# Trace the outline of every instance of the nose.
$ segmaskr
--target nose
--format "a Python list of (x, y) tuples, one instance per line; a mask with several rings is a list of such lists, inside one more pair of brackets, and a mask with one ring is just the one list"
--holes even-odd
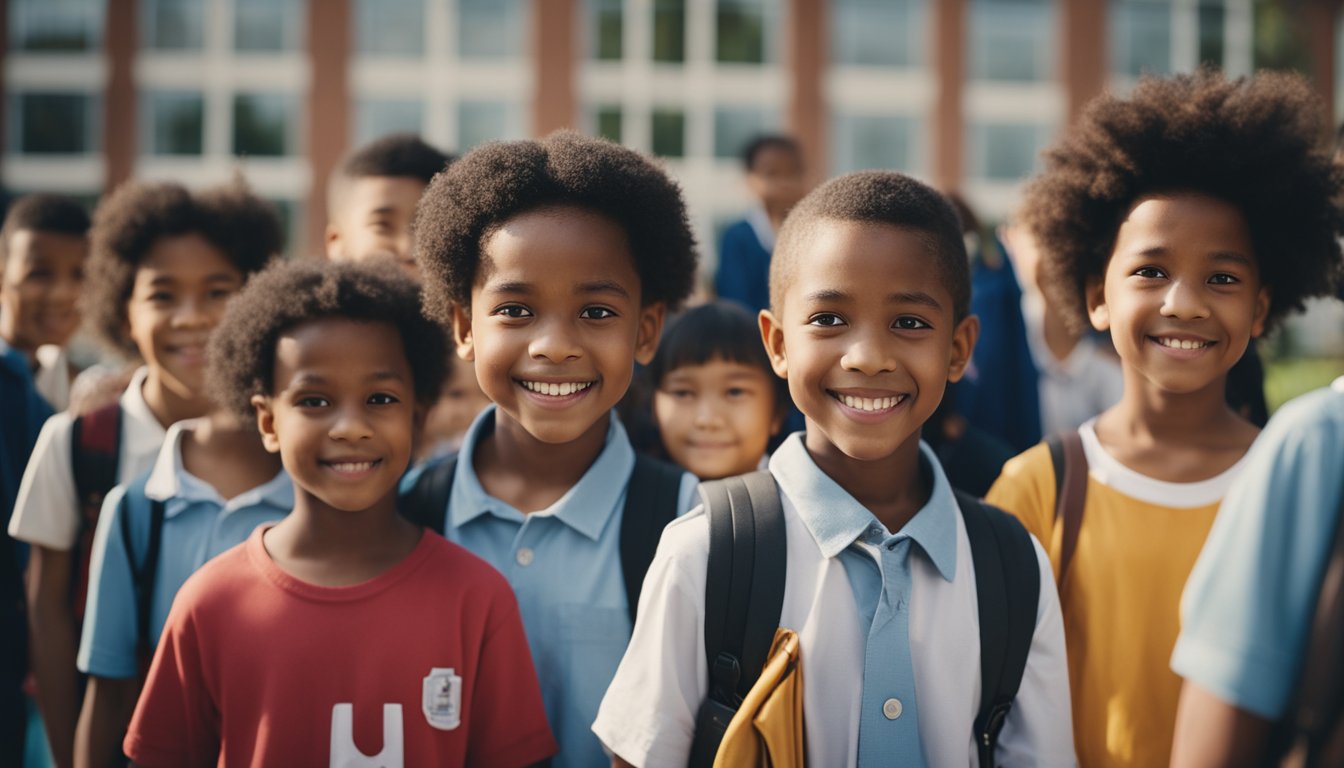
[(180, 328), (189, 328), (208, 327), (210, 323), (210, 314), (205, 305), (207, 301), (203, 298), (189, 296), (182, 299), (174, 309), (171, 320), (173, 325)]
[(1167, 290), (1163, 298), (1161, 313), (1164, 317), (1186, 320), (1200, 319), (1208, 316), (1209, 310), (1202, 288), (1202, 284), (1194, 284), (1186, 280), (1175, 280)]
[(893, 350), (893, 341), (886, 333), (872, 332), (858, 333), (842, 355), (841, 364), (844, 369), (859, 372), (869, 376), (894, 370), (897, 365)]
[(558, 363), (580, 357), (582, 352), (575, 330), (567, 321), (557, 319), (548, 322), (538, 323), (535, 327), (537, 332), (529, 344), (528, 352), (533, 359), (543, 359)]
[(338, 409), (334, 417), (329, 432), (329, 437), (335, 440), (353, 442), (371, 437), (372, 433), (369, 423), (361, 407), (353, 405)]
[(719, 406), (714, 397), (698, 397), (693, 415), (695, 426), (703, 428), (718, 426), (721, 420)]

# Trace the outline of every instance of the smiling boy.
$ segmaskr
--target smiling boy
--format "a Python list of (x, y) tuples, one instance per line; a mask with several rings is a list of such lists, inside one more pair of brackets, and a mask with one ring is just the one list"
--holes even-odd
[[(969, 273), (957, 215), (937, 192), (900, 174), (873, 172), (843, 176), (813, 191), (787, 218), (771, 268), (771, 308), (760, 315), (761, 332), (776, 374), (784, 377), (807, 422), (807, 432), (790, 436), (771, 458), (770, 471), (780, 491), (786, 532), (788, 565), (779, 625), (799, 634), (804, 671), (803, 717), (808, 764), (821, 766), (892, 765), (966, 766), (978, 760), (973, 724), (982, 690), (993, 687), (973, 662), (979, 651), (975, 569), (964, 514), (933, 452), (920, 442), (920, 430), (936, 409), (949, 382), (961, 378), (978, 334), (977, 320), (969, 314)], [(703, 637), (709, 534), (708, 516), (695, 512), (667, 527), (647, 579), (635, 633), (593, 728), (621, 765), (685, 766), (694, 734), (697, 710), (709, 689)], [(1072, 757), (1060, 616), (1044, 552), (1005, 519), (1039, 578), (1036, 594), (1008, 596), (1036, 606), (1023, 679), (997, 743), (996, 765), (1070, 765)]]

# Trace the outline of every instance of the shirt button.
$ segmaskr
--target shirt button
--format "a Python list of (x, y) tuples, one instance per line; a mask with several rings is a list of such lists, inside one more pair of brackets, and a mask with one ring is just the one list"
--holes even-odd
[(534, 552), (529, 548), (523, 547), (518, 550), (516, 554), (516, 562), (521, 566), (525, 567), (530, 565), (534, 559)]
[(884, 716), (889, 720), (895, 720), (899, 718), (903, 712), (903, 706), (900, 700), (895, 698), (889, 698), (883, 704), (882, 709)]

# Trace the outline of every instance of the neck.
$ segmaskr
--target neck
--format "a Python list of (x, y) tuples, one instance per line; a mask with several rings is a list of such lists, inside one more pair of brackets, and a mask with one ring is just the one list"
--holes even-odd
[(1058, 312), (1046, 303), (1042, 321), (1042, 331), (1045, 343), (1047, 348), (1056, 361), (1061, 362), (1067, 359), (1077, 346), (1082, 337), (1081, 333), (1075, 332)]
[[(256, 429), (230, 413), (216, 408), (186, 436), (191, 445), (204, 450), (199, 460), (207, 466), (194, 468), (188, 465), (187, 470), (198, 477), (206, 477), (210, 468), (218, 469), (219, 460), (226, 457), (229, 464), (244, 465), (255, 468), (265, 474), (267, 479), (275, 476), (282, 468), (281, 457), (266, 450)], [(197, 457), (196, 451), (188, 451), (183, 453), (186, 461)]]
[(180, 420), (205, 416), (210, 410), (210, 403), (206, 397), (197, 393), (181, 393), (168, 386), (156, 369), (150, 368), (143, 387), (142, 393), (149, 409), (164, 428)]
[(1220, 377), (1202, 389), (1186, 393), (1175, 393), (1160, 389), (1128, 367), (1124, 367), (1124, 393), (1120, 402), (1108, 412), (1132, 434), (1146, 436), (1156, 443), (1187, 443), (1192, 439), (1209, 433), (1215, 427), (1226, 425), (1230, 421), (1241, 421), (1226, 404), (1226, 377)]
[(789, 210), (787, 207), (764, 204), (764, 208), (768, 219), (773, 230), (778, 233)]
[(927, 502), (932, 492), (932, 482), (921, 469), (920, 432), (913, 434), (889, 456), (877, 460), (867, 461), (852, 458), (842, 452), (809, 421), (805, 437), (806, 449), (820, 469), (871, 512), (892, 534), (901, 530)]
[(495, 468), (512, 467), (514, 472), (527, 476), (529, 485), (541, 488), (569, 488), (578, 483), (600, 454), (604, 446), (611, 419), (610, 413), (603, 416), (576, 439), (566, 443), (547, 443), (539, 440), (505, 412), (497, 408), (494, 412), (494, 431), (480, 440), (473, 455), (473, 463), (479, 477), (487, 466)]
[(423, 534), (422, 529), (401, 517), (395, 510), (395, 488), (389, 489), (388, 493), (370, 508), (352, 511), (336, 509), (296, 485), (295, 504), (293, 511), (265, 534), (264, 545), (277, 566), (299, 579), (322, 586), (335, 587), (355, 585), (377, 577), (397, 565), (417, 547)]

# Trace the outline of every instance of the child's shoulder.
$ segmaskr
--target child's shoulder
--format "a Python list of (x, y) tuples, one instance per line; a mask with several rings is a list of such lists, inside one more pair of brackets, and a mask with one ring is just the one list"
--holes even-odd
[(435, 533), (426, 530), (423, 535), (426, 540), (422, 545), (426, 548), (424, 578), (416, 580), (421, 588), (437, 591), (447, 590), (463, 596), (468, 599), (477, 599), (492, 602), (506, 595), (512, 598), (512, 588), (505, 577), (488, 562), (459, 544), (449, 541)]

